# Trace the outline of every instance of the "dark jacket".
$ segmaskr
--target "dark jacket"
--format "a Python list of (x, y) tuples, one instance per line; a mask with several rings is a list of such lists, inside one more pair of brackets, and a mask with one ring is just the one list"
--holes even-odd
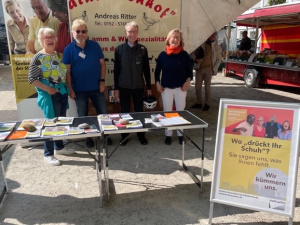
[(120, 86), (122, 88), (133, 89), (144, 88), (145, 82), (146, 82), (148, 91), (151, 87), (150, 69), (147, 48), (140, 44), (136, 43), (134, 47), (130, 47), (127, 42), (120, 45), (115, 49), (114, 64), (114, 85), (116, 90), (118, 90)]
[(248, 37), (244, 37), (246, 38), (242, 38), (242, 41), (241, 39), (239, 50), (244, 50), (248, 51), (250, 50), (252, 45), (251, 44), (251, 39)]
[(164, 88), (175, 88), (182, 87), (185, 82), (186, 82), (187, 78), (193, 79), (193, 74), (192, 69), (190, 65), (190, 58), (187, 52), (185, 51), (181, 51), (180, 53), (176, 54), (166, 55), (168, 54), (164, 51), (159, 54), (157, 61), (155, 72), (155, 84), (158, 80)]

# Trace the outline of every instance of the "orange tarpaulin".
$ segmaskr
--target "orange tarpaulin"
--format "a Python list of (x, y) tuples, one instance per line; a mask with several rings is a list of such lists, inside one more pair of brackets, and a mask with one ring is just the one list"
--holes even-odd
[(271, 26), (263, 28), (262, 27), (261, 49), (262, 50), (266, 48), (269, 48), (278, 52), (278, 54), (286, 54), (291, 57), (300, 57), (300, 26)]

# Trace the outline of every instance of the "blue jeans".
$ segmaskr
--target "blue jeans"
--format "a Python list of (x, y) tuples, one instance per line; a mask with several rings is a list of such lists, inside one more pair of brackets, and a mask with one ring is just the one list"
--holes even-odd
[(92, 102), (94, 107), (95, 107), (97, 114), (105, 114), (107, 113), (106, 108), (106, 103), (104, 94), (99, 91), (100, 90), (94, 90), (96, 91), (77, 92), (75, 93), (76, 95), (75, 101), (76, 103), (78, 115), (80, 117), (89, 115), (88, 114), (88, 101), (90, 98)]
[[(66, 94), (63, 95), (58, 92), (57, 93), (51, 96), (52, 102), (54, 109), (55, 117), (64, 116), (66, 116), (67, 107), (68, 103), (68, 95)], [(63, 142), (62, 140), (58, 140), (56, 141), (45, 141), (44, 144), (44, 156), (50, 156), (54, 155), (54, 147), (55, 149), (56, 150), (60, 150), (64, 148)]]

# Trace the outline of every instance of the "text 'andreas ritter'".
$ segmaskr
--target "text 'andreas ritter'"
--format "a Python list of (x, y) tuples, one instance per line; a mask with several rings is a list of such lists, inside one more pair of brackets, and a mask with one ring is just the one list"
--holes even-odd
[(104, 13), (106, 14), (100, 14), (96, 13), (95, 16), (95, 18), (108, 19), (132, 19), (132, 20), (136, 19), (136, 15), (126, 14), (122, 14), (118, 15), (110, 14)]

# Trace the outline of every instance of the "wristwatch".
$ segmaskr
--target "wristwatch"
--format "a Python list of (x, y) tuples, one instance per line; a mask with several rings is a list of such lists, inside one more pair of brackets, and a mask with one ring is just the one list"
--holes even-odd
[(99, 82), (105, 82), (105, 79), (100, 79)]

